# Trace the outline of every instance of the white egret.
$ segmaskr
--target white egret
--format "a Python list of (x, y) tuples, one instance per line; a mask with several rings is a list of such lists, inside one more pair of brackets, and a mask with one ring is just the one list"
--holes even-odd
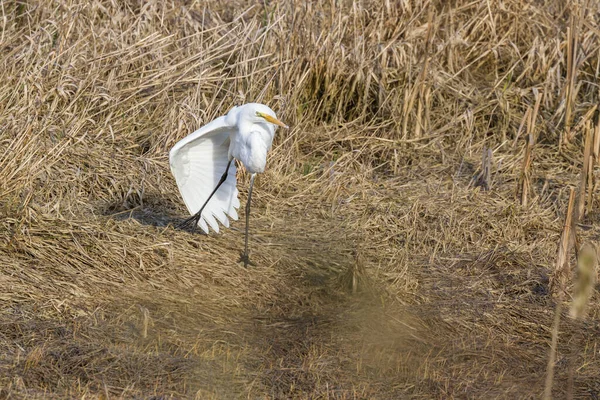
[(170, 166), (177, 183), (179, 190), (188, 210), (192, 216), (183, 222), (181, 226), (193, 223), (192, 230), (198, 225), (206, 233), (210, 232), (208, 226), (218, 233), (220, 228), (217, 221), (229, 228), (229, 217), (238, 220), (237, 210), (240, 206), (236, 184), (236, 167), (234, 158), (240, 161), (251, 175), (246, 208), (245, 245), (244, 252), (240, 259), (246, 267), (250, 262), (248, 248), (248, 227), (252, 189), (256, 173), (264, 172), (267, 154), (271, 147), (277, 125), (285, 128), (289, 127), (278, 120), (275, 113), (266, 104), (251, 103), (234, 107), (226, 114), (205, 125), (178, 142), (170, 151)]

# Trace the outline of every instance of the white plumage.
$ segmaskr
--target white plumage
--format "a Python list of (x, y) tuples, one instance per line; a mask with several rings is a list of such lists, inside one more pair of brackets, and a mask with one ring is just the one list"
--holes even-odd
[[(192, 217), (183, 223), (192, 221), (208, 234), (209, 227), (219, 233), (219, 222), (225, 226), (229, 227), (229, 218), (238, 219), (237, 210), (240, 206), (236, 184), (236, 167), (233, 158), (239, 160), (252, 175), (246, 214), (248, 220), (251, 192), (255, 174), (264, 172), (267, 154), (271, 148), (276, 126), (288, 127), (277, 119), (275, 113), (267, 106), (256, 103), (250, 103), (242, 106), (232, 108), (227, 115), (219, 117), (178, 142), (170, 151), (170, 165), (182, 197)], [(246, 244), (245, 261), (247, 264), (247, 227), (246, 223)], [(223, 175), (229, 164), (228, 174)]]
[[(227, 166), (230, 137), (230, 131), (223, 116), (200, 128), (177, 143), (170, 152), (170, 166), (185, 204), (191, 215), (196, 214), (205, 202), (212, 191), (217, 185)], [(216, 232), (220, 232), (216, 219), (225, 226), (229, 227), (229, 220), (227, 215), (234, 220), (238, 219), (237, 210), (240, 205), (238, 198), (238, 190), (236, 184), (236, 168), (235, 163), (231, 163), (227, 178), (204, 209), (198, 225), (205, 233), (209, 232), (207, 224)]]

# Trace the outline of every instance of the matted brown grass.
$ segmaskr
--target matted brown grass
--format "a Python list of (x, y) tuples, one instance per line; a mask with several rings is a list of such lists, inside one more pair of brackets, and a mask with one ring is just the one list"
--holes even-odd
[[(594, 2), (527, 1), (338, 1), (324, 2), (184, 1), (1, 1), (0, 6), (0, 299), (0, 392), (2, 398), (539, 398), (543, 393), (556, 302), (548, 290), (570, 188), (580, 182), (585, 121), (595, 122), (600, 59), (598, 9)], [(173, 227), (187, 215), (168, 167), (168, 151), (175, 142), (233, 106), (248, 101), (267, 102), (292, 129), (279, 132), (265, 172), (257, 181), (251, 219), (251, 257), (258, 266), (246, 269), (236, 262), (243, 245), (242, 220), (217, 235), (192, 234)], [(553, 392), (556, 397), (594, 398), (600, 396), (600, 307), (595, 293), (586, 320), (570, 320), (565, 310), (558, 340)], [(581, 243), (598, 239), (598, 200), (594, 193), (576, 229)], [(241, 201), (245, 200), (248, 176), (240, 173)], [(527, 143), (531, 143), (526, 169), (522, 171)], [(526, 185), (526, 206), (518, 195)]]

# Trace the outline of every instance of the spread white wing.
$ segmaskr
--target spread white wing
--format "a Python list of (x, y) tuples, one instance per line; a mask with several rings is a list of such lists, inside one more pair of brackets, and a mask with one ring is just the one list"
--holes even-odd
[[(179, 141), (170, 151), (170, 165), (182, 197), (191, 215), (195, 214), (205, 202), (217, 185), (226, 168), (228, 160), (229, 136), (234, 127), (227, 124), (225, 115), (216, 119)], [(226, 180), (214, 195), (204, 209), (198, 224), (204, 232), (209, 233), (208, 225), (218, 234), (219, 230), (217, 220), (222, 223), (225, 227), (229, 227), (229, 217), (237, 221), (238, 217), (236, 209), (240, 206), (236, 181), (236, 170), (235, 161), (232, 161)]]

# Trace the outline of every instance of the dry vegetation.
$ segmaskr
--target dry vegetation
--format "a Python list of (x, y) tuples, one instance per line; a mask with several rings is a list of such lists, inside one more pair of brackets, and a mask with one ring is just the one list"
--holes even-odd
[[(496, 0), (492, 1), (287, 1), (6, 0), (0, 6), (0, 398), (341, 398), (538, 398), (543, 394), (556, 303), (549, 288), (571, 188), (580, 184), (586, 130), (596, 129), (600, 66), (598, 5), (594, 2)], [(187, 215), (168, 167), (167, 151), (179, 139), (236, 104), (251, 101), (267, 102), (292, 129), (277, 136), (267, 171), (256, 182), (250, 247), (257, 266), (246, 270), (237, 263), (243, 240), (241, 220), (219, 235), (192, 234), (172, 226)], [(563, 307), (552, 387), (554, 397), (597, 398), (600, 394), (600, 307), (595, 293), (586, 318), (574, 321)], [(575, 217), (578, 244), (598, 239), (599, 202), (590, 179), (584, 214)], [(239, 175), (243, 202), (249, 176)], [(565, 254), (567, 265), (575, 265), (573, 252)], [(590, 154), (597, 158), (596, 135)]]

